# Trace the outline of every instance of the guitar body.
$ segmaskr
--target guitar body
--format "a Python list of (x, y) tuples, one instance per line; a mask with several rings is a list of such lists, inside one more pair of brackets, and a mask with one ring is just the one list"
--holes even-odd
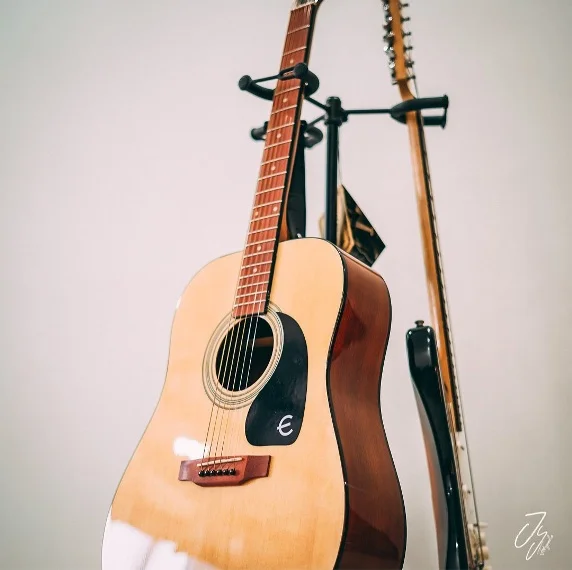
[(442, 392), (437, 349), (434, 330), (426, 325), (419, 325), (407, 332), (406, 338), (409, 366), (421, 422), (427, 455), (436, 522), (439, 562), (439, 570), (466, 570), (469, 566), (468, 552), (463, 529), (463, 522), (455, 469), (453, 448), (447, 421), (445, 401)]
[[(390, 297), (382, 277), (325, 241), (312, 238), (279, 243), (266, 321), (274, 340), (267, 354), (268, 366), (246, 390), (234, 392), (241, 404), (230, 410), (214, 404), (209, 394), (218, 347), (223, 341), (241, 262), (240, 253), (222, 257), (203, 268), (183, 291), (173, 322), (166, 378), (160, 400), (116, 491), (105, 529), (102, 560), (103, 570), (251, 570), (402, 569), (405, 547), (405, 514), (399, 482), (385, 435), (379, 403), (380, 381), (391, 321)], [(182, 462), (202, 459), (208, 429), (219, 414), (225, 456), (271, 456), (266, 474), (236, 485), (202, 486), (190, 480), (181, 480)], [(215, 456), (215, 437), (209, 455)]]

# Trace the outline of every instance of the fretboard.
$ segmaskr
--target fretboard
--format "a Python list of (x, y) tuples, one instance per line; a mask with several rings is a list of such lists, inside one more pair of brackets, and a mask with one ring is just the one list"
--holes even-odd
[(459, 392), (451, 334), (450, 325), (437, 223), (422, 121), (420, 112), (408, 114), (407, 122), (409, 129), (413, 163), (416, 176), (416, 186), (428, 290), (430, 299), (430, 307), (432, 314), (432, 325), (436, 334), (440, 368), (445, 400), (453, 409), (453, 429), (459, 432), (462, 428), (462, 416), (459, 399)]
[[(287, 79), (277, 83), (267, 130), (265, 144), (238, 282), (232, 315), (236, 318), (266, 313), (278, 243), (287, 236), (284, 230), (286, 205), (300, 128), (300, 117), (304, 88), (300, 79)], [(308, 63), (313, 27), (317, 5), (311, 4), (292, 9), (280, 67), (280, 71), (292, 67), (299, 63)]]

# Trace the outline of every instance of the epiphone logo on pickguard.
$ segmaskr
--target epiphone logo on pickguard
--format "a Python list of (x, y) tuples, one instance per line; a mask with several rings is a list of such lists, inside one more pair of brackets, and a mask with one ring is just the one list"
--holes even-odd
[(292, 415), (285, 415), (281, 420), (278, 425), (277, 429), (281, 436), (286, 437), (294, 432), (290, 427), (292, 424), (290, 420), (294, 419)]

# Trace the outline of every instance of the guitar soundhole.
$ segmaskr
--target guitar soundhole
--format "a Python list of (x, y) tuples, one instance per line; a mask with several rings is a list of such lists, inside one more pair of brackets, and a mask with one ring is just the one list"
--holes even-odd
[(235, 325), (224, 337), (216, 354), (216, 373), (218, 382), (227, 390), (237, 392), (248, 388), (260, 378), (268, 366), (272, 357), (274, 345), (274, 338), (272, 330), (268, 322), (260, 317), (247, 317)]

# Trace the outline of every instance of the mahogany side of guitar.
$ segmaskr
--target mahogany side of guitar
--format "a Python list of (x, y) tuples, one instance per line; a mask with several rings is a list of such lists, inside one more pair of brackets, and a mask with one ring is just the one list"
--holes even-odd
[(253, 570), (402, 569), (405, 546), (405, 516), (400, 487), (384, 432), (379, 405), (379, 381), (388, 338), (391, 315), (389, 295), (383, 279), (324, 240), (310, 238), (283, 242), (279, 246), (270, 300), (273, 306), (296, 321), (303, 333), (307, 348), (307, 390), (303, 420), (297, 440), (290, 445), (255, 446), (249, 443), (244, 432), (248, 406), (230, 414), (231, 453), (271, 456), (268, 475), (237, 486), (203, 487), (178, 479), (180, 463), (203, 446), (213, 404), (203, 388), (203, 359), (214, 331), (232, 307), (241, 254), (234, 254), (216, 260), (199, 272), (184, 291), (174, 318), (165, 383), (157, 408), (126, 470), (115, 495), (105, 529), (102, 557), (103, 570)]

